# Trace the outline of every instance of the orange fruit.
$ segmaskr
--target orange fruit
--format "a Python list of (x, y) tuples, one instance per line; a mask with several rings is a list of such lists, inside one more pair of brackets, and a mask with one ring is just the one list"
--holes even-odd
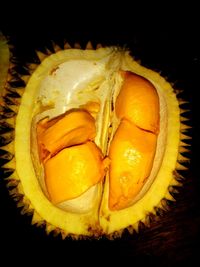
[(99, 148), (92, 142), (87, 142), (87, 143), (80, 145), (70, 147), (64, 149), (52, 158), (46, 161), (44, 165), (46, 185), (51, 201), (56, 204), (64, 201), (78, 197), (92, 186), (99, 182), (103, 179), (105, 173), (104, 172), (103, 156)]
[(129, 72), (122, 72), (122, 77), (123, 75), (124, 81), (122, 87), (116, 101), (115, 107), (117, 118), (121, 119), (125, 118), (136, 124), (139, 127), (146, 130), (156, 133), (158, 133), (159, 129), (159, 100), (157, 92), (153, 85), (149, 81), (142, 77), (136, 74)]
[(43, 120), (39, 123), (37, 127), (38, 139), (40, 156), (43, 161), (47, 156), (48, 158), (54, 155), (63, 148), (84, 143), (89, 140), (93, 140), (96, 134), (95, 119), (86, 111), (80, 110), (76, 110), (70, 112), (63, 115), (58, 118), (48, 121), (47, 119)]
[(116, 115), (121, 121), (112, 141), (110, 147), (109, 156), (111, 161), (109, 183), (109, 206), (111, 210), (116, 210), (125, 208), (132, 204), (134, 198), (142, 188), (151, 171), (156, 148), (157, 138), (157, 134), (159, 130), (159, 100), (157, 92), (153, 85), (146, 79), (136, 74), (129, 72), (121, 72), (122, 76), (124, 80), (115, 104)]
[(155, 134), (142, 130), (127, 120), (123, 120), (120, 124), (111, 143), (109, 153), (109, 157), (111, 161), (110, 170), (110, 179), (109, 206), (112, 210), (124, 208), (130, 205), (133, 199), (138, 193), (144, 184), (145, 180), (147, 179), (150, 174), (152, 168), (153, 160), (155, 152), (157, 139)]

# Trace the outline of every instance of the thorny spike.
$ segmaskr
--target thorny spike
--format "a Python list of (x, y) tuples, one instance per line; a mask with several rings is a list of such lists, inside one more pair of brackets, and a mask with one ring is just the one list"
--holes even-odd
[(93, 50), (93, 47), (91, 41), (89, 41), (86, 45), (86, 49), (89, 50)]
[(81, 45), (80, 44), (76, 42), (74, 45), (74, 48), (77, 49), (81, 49)]
[(48, 55), (40, 51), (36, 51), (38, 57), (41, 63)]
[(71, 47), (69, 43), (67, 41), (64, 45), (64, 49), (71, 49)]
[(96, 49), (102, 48), (102, 45), (101, 44), (97, 44)]
[(61, 47), (59, 45), (54, 42), (52, 42), (53, 48), (55, 52), (55, 53), (61, 50)]

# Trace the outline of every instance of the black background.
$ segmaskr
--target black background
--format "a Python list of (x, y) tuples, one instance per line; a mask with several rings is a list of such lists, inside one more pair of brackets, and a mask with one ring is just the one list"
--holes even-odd
[[(49, 45), (49, 40), (54, 40), (60, 43), (65, 39), (72, 45), (76, 42), (85, 45), (89, 39), (95, 44), (100, 43), (104, 45), (125, 45), (131, 49), (133, 55), (141, 61), (143, 65), (158, 71), (178, 88), (183, 90), (183, 97), (191, 102), (189, 116), (191, 120), (192, 129), (190, 133), (192, 137), (189, 169), (186, 173), (182, 188), (170, 210), (152, 222), (151, 227), (143, 230), (137, 235), (130, 235), (126, 233), (119, 239), (112, 241), (104, 239), (98, 240), (74, 241), (70, 239), (62, 240), (51, 235), (47, 236), (43, 228), (38, 228), (30, 225), (31, 218), (27, 216), (22, 216), (14, 201), (9, 197), (5, 181), (0, 179), (0, 247), (1, 259), (5, 258), (8, 263), (26, 263), (27, 256), (29, 265), (39, 260), (39, 264), (55, 261), (57, 266), (63, 261), (67, 267), (71, 262), (92, 265), (110, 263), (115, 264), (121, 262), (135, 266), (181, 266), (185, 265), (194, 266), (198, 265), (200, 249), (200, 210), (199, 205), (200, 201), (200, 185), (197, 165), (198, 155), (199, 114), (198, 107), (199, 75), (200, 71), (198, 14), (196, 6), (185, 6), (184, 13), (182, 7), (174, 10), (174, 6), (163, 6), (157, 11), (153, 13), (145, 5), (140, 8), (123, 4), (119, 6), (116, 13), (116, 5), (108, 9), (107, 5), (102, 7), (99, 2), (92, 9), (86, 12), (83, 4), (77, 12), (76, 6), (62, 10), (62, 6), (57, 5), (54, 12), (44, 17), (45, 7), (41, 10), (31, 6), (29, 12), (16, 13), (13, 20), (11, 15), (0, 24), (0, 28), (10, 39), (15, 46), (18, 54), (22, 61), (30, 61), (36, 49)], [(63, 11), (58, 13), (58, 9)]]

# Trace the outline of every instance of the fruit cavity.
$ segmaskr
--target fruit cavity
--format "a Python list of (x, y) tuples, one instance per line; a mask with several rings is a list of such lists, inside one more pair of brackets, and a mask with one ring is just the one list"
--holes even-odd
[[(140, 191), (151, 172), (154, 157), (156, 149), (157, 134), (159, 129), (159, 102), (156, 90), (151, 83), (142, 77), (130, 72), (120, 72), (123, 78), (123, 83), (116, 101), (115, 108), (116, 115), (120, 122), (109, 148), (108, 155), (111, 162), (109, 172), (110, 185), (109, 200), (109, 209), (116, 210), (126, 208), (131, 205), (133, 200)], [(100, 104), (95, 102), (89, 101), (78, 109), (69, 111), (65, 114), (51, 120), (45, 119), (41, 120), (37, 125), (37, 135), (40, 159), (43, 163), (44, 167), (45, 180), (50, 199), (55, 204), (78, 197), (94, 185), (103, 180), (105, 173), (105, 164), (103, 164), (103, 154), (94, 142), (96, 134), (95, 120), (100, 108)]]

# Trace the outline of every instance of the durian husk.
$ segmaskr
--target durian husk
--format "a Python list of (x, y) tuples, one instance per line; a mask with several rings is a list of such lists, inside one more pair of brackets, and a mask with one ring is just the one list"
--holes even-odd
[[(36, 179), (32, 179), (34, 174), (34, 170), (29, 163), (29, 169), (23, 168), (23, 182), (19, 177), (16, 169), (22, 168), (16, 162), (16, 156), (23, 160), (30, 163), (31, 158), (26, 156), (30, 153), (27, 146), (22, 150), (15, 141), (14, 132), (16, 121), (16, 115), (21, 104), (21, 96), (26, 92), (25, 85), (31, 76), (29, 88), (33, 88), (38, 79), (33, 82), (33, 75), (43, 75), (47, 66), (44, 60), (49, 54), (49, 50), (45, 53), (37, 52), (38, 57), (41, 64), (39, 73), (33, 73), (39, 65), (34, 63), (25, 66), (27, 74), (16, 73), (16, 69), (17, 63), (12, 63), (13, 59), (12, 54), (10, 57), (10, 62), (8, 62), (8, 46), (4, 41), (4, 48), (0, 52), (3, 56), (1, 56), (0, 66), (4, 71), (0, 77), (1, 107), (1, 123), (7, 130), (5, 133), (1, 131), (1, 135), (3, 142), (1, 142), (1, 150), (5, 153), (1, 153), (1, 159), (5, 159), (5, 163), (0, 170), (7, 181), (10, 193), (17, 202), (17, 206), (21, 208), (22, 214), (32, 214), (32, 224), (38, 225), (45, 225), (47, 233), (53, 232), (57, 234), (61, 234), (62, 238), (69, 236), (75, 239), (90, 237), (94, 237), (98, 238), (105, 235), (110, 238), (119, 237), (125, 228), (131, 233), (138, 231), (141, 225), (149, 226), (151, 215), (159, 215), (162, 211), (167, 209), (168, 202), (175, 201), (174, 196), (181, 183), (182, 176), (179, 172), (187, 170), (185, 163), (189, 160), (181, 154), (189, 151), (189, 146), (188, 141), (191, 137), (187, 133), (188, 128), (187, 121), (184, 116), (184, 110), (180, 108), (184, 101), (178, 102), (178, 97), (170, 84), (157, 73), (145, 68), (129, 57), (126, 58), (128, 69), (133, 71), (143, 76), (162, 87), (169, 111), (168, 116), (167, 141), (162, 165), (156, 178), (152, 185), (143, 197), (139, 200), (129, 209), (117, 212), (110, 212), (106, 206), (106, 200), (108, 189), (108, 179), (106, 181), (100, 215), (100, 221), (101, 227), (99, 227), (98, 216), (98, 211), (84, 215), (70, 214), (66, 216), (66, 212), (53, 206), (45, 197), (42, 192)], [(83, 51), (71, 49), (69, 44), (65, 43), (64, 49), (70, 49), (73, 54), (80, 56), (84, 56)], [(24, 127), (17, 127), (19, 132), (15, 132), (15, 134), (29, 144), (30, 140), (24, 140)], [(86, 45), (89, 55), (93, 48), (90, 42)], [(30, 118), (29, 115), (22, 119), (24, 126)], [(131, 212), (130, 222), (127, 226), (127, 212)], [(55, 52), (62, 49), (57, 45), (53, 43)], [(97, 44), (97, 49), (100, 49), (99, 55), (106, 52), (101, 52), (101, 45)], [(33, 103), (25, 102), (22, 105), (33, 105)], [(56, 53), (55, 58), (59, 57), (59, 53)], [(75, 48), (80, 49), (76, 43)], [(76, 222), (80, 219), (80, 224)], [(17, 82), (21, 85), (16, 86)], [(86, 223), (84, 228), (84, 219)]]
[[(160, 133), (163, 137), (160, 136), (161, 141), (158, 141), (157, 150), (158, 157), (155, 156), (154, 163), (158, 163), (159, 166), (154, 166), (159, 168), (154, 180), (147, 190), (142, 189), (143, 193), (131, 207), (117, 211), (112, 211), (108, 208), (109, 186), (109, 177), (107, 177), (104, 188), (104, 195), (100, 211), (100, 223), (106, 233), (112, 237), (115, 231), (115, 236), (120, 236), (121, 232), (129, 225), (128, 229), (131, 233), (134, 229), (138, 233), (140, 224), (148, 225), (148, 218), (149, 214), (156, 215), (156, 209), (166, 209), (167, 207), (166, 202), (175, 201), (174, 197), (169, 192), (168, 188), (171, 187), (180, 185), (177, 179), (175, 170), (185, 169), (185, 167), (179, 164), (179, 160), (185, 161), (186, 160), (179, 152), (184, 150), (180, 146), (180, 141), (183, 137), (181, 129), (185, 130), (189, 127), (181, 123), (181, 112), (178, 100), (173, 88), (166, 80), (157, 73), (140, 65), (126, 54), (125, 59), (125, 68), (129, 71), (131, 71), (146, 78), (152, 82), (158, 91), (161, 105), (160, 110), (166, 109), (165, 112), (161, 112)], [(186, 152), (188, 148), (184, 148)], [(159, 161), (161, 157), (163, 161)], [(164, 151), (161, 151), (164, 146)], [(166, 138), (166, 140), (161, 140)]]

